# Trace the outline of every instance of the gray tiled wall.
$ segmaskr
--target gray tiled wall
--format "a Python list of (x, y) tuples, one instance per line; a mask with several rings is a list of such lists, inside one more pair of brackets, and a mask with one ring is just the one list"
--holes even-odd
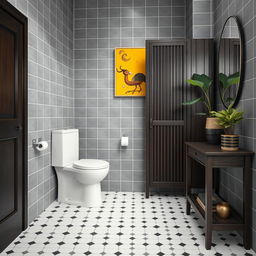
[(73, 103), (74, 99), (73, 80), (73, 4), (72, 0), (10, 0), (9, 2), (22, 12), (28, 19), (28, 105), (28, 125), (29, 129), (28, 138), (28, 165), (29, 171), (28, 184), (29, 222), (33, 220), (41, 212), (56, 198), (56, 180), (55, 175), (51, 167), (51, 148), (41, 153), (35, 152), (31, 144), (31, 139), (41, 137), (50, 144), (52, 129), (74, 127)]
[[(75, 26), (75, 48), (74, 52), (75, 62), (75, 126), (80, 129), (80, 157), (107, 159), (110, 163), (110, 172), (107, 178), (102, 182), (103, 190), (124, 191), (142, 191), (144, 182), (143, 163), (143, 126), (144, 98), (114, 98), (114, 59), (113, 50), (117, 47), (145, 47), (145, 39), (172, 39), (185, 38), (186, 34), (185, 25), (185, 0), (179, 0), (86, 0), (74, 0)], [(129, 148), (120, 150), (120, 138), (123, 133), (129, 136)]]
[[(255, 86), (256, 78), (254, 70), (255, 70), (256, 50), (256, 2), (253, 0), (240, 1), (242, 0), (214, 0), (214, 35), (216, 40), (219, 38), (222, 27), (225, 21), (229, 16), (234, 15), (238, 16), (241, 21), (245, 35), (246, 61), (245, 80), (243, 88), (242, 98), (238, 107), (245, 111), (245, 118), (242, 123), (238, 128), (237, 131), (241, 136), (241, 146), (254, 151), (256, 150), (256, 103), (256, 91)], [(238, 211), (242, 212), (242, 170), (238, 169), (223, 169), (221, 172), (221, 190), (222, 194)], [(253, 197), (253, 204), (252, 208), (253, 218), (253, 223), (252, 227), (253, 233), (253, 247), (256, 251), (256, 162), (254, 158), (253, 167), (253, 185), (252, 189)]]
[(186, 38), (190, 39), (193, 38), (193, 0), (189, 1), (187, 1), (186, 4)]
[(215, 0), (192, 0), (193, 2), (193, 38), (212, 38), (213, 36), (213, 1)]
[(189, 38), (213, 38), (213, 0), (190, 0), (186, 2), (186, 37)]

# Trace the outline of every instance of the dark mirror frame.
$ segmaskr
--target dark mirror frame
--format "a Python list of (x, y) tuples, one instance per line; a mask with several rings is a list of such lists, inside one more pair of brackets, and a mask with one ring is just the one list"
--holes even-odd
[(225, 108), (229, 107), (225, 104), (225, 103), (221, 95), (220, 86), (220, 82), (218, 78), (218, 75), (220, 71), (219, 69), (220, 53), (221, 41), (225, 28), (225, 27), (229, 20), (234, 19), (237, 25), (238, 31), (239, 31), (240, 43), (240, 79), (237, 92), (236, 97), (233, 104), (233, 107), (236, 107), (238, 104), (239, 103), (242, 91), (242, 88), (244, 80), (245, 60), (244, 58), (245, 54), (245, 49), (244, 34), (242, 26), (240, 21), (238, 17), (236, 16), (229, 16), (226, 20), (224, 24), (219, 38), (218, 45), (217, 65), (217, 74), (216, 78), (217, 80), (219, 93), (221, 100), (221, 101)]

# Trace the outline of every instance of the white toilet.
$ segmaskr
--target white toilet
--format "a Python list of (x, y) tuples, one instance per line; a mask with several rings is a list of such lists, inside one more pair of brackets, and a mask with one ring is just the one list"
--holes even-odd
[(58, 201), (60, 202), (91, 207), (99, 206), (101, 203), (101, 188), (100, 183), (107, 175), (109, 171), (109, 163), (106, 161), (94, 159), (79, 159), (79, 133), (78, 129), (67, 129), (63, 130), (52, 130), (52, 165), (56, 170), (58, 181)]

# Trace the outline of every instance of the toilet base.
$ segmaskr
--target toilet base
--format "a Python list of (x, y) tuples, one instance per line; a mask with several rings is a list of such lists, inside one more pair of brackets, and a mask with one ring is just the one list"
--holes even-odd
[(83, 192), (84, 200), (83, 202), (84, 206), (89, 207), (95, 207), (100, 206), (102, 201), (101, 192), (101, 187), (100, 183), (95, 183), (97, 184), (87, 185), (85, 187)]
[(86, 207), (96, 207), (100, 206), (102, 202), (101, 189), (101, 185), (100, 183), (90, 184), (87, 185), (77, 181), (77, 180), (71, 172), (67, 171), (61, 171), (63, 170), (57, 167), (56, 169), (58, 180), (58, 202), (63, 203), (64, 203)]
[(102, 202), (101, 189), (100, 183), (98, 183), (96, 184), (84, 186), (81, 197), (82, 201), (73, 200), (75, 199), (66, 197), (59, 200), (61, 198), (58, 198), (58, 202), (81, 206), (86, 207), (96, 207), (100, 206)]

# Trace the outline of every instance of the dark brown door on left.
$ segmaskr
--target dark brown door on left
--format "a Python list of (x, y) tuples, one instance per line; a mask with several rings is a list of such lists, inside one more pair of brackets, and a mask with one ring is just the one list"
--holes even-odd
[(5, 1), (0, 0), (0, 253), (26, 226), (26, 140), (26, 130), (27, 126), (26, 107), (27, 104), (26, 99), (26, 49), (27, 39), (26, 24), (26, 18), (13, 7)]

